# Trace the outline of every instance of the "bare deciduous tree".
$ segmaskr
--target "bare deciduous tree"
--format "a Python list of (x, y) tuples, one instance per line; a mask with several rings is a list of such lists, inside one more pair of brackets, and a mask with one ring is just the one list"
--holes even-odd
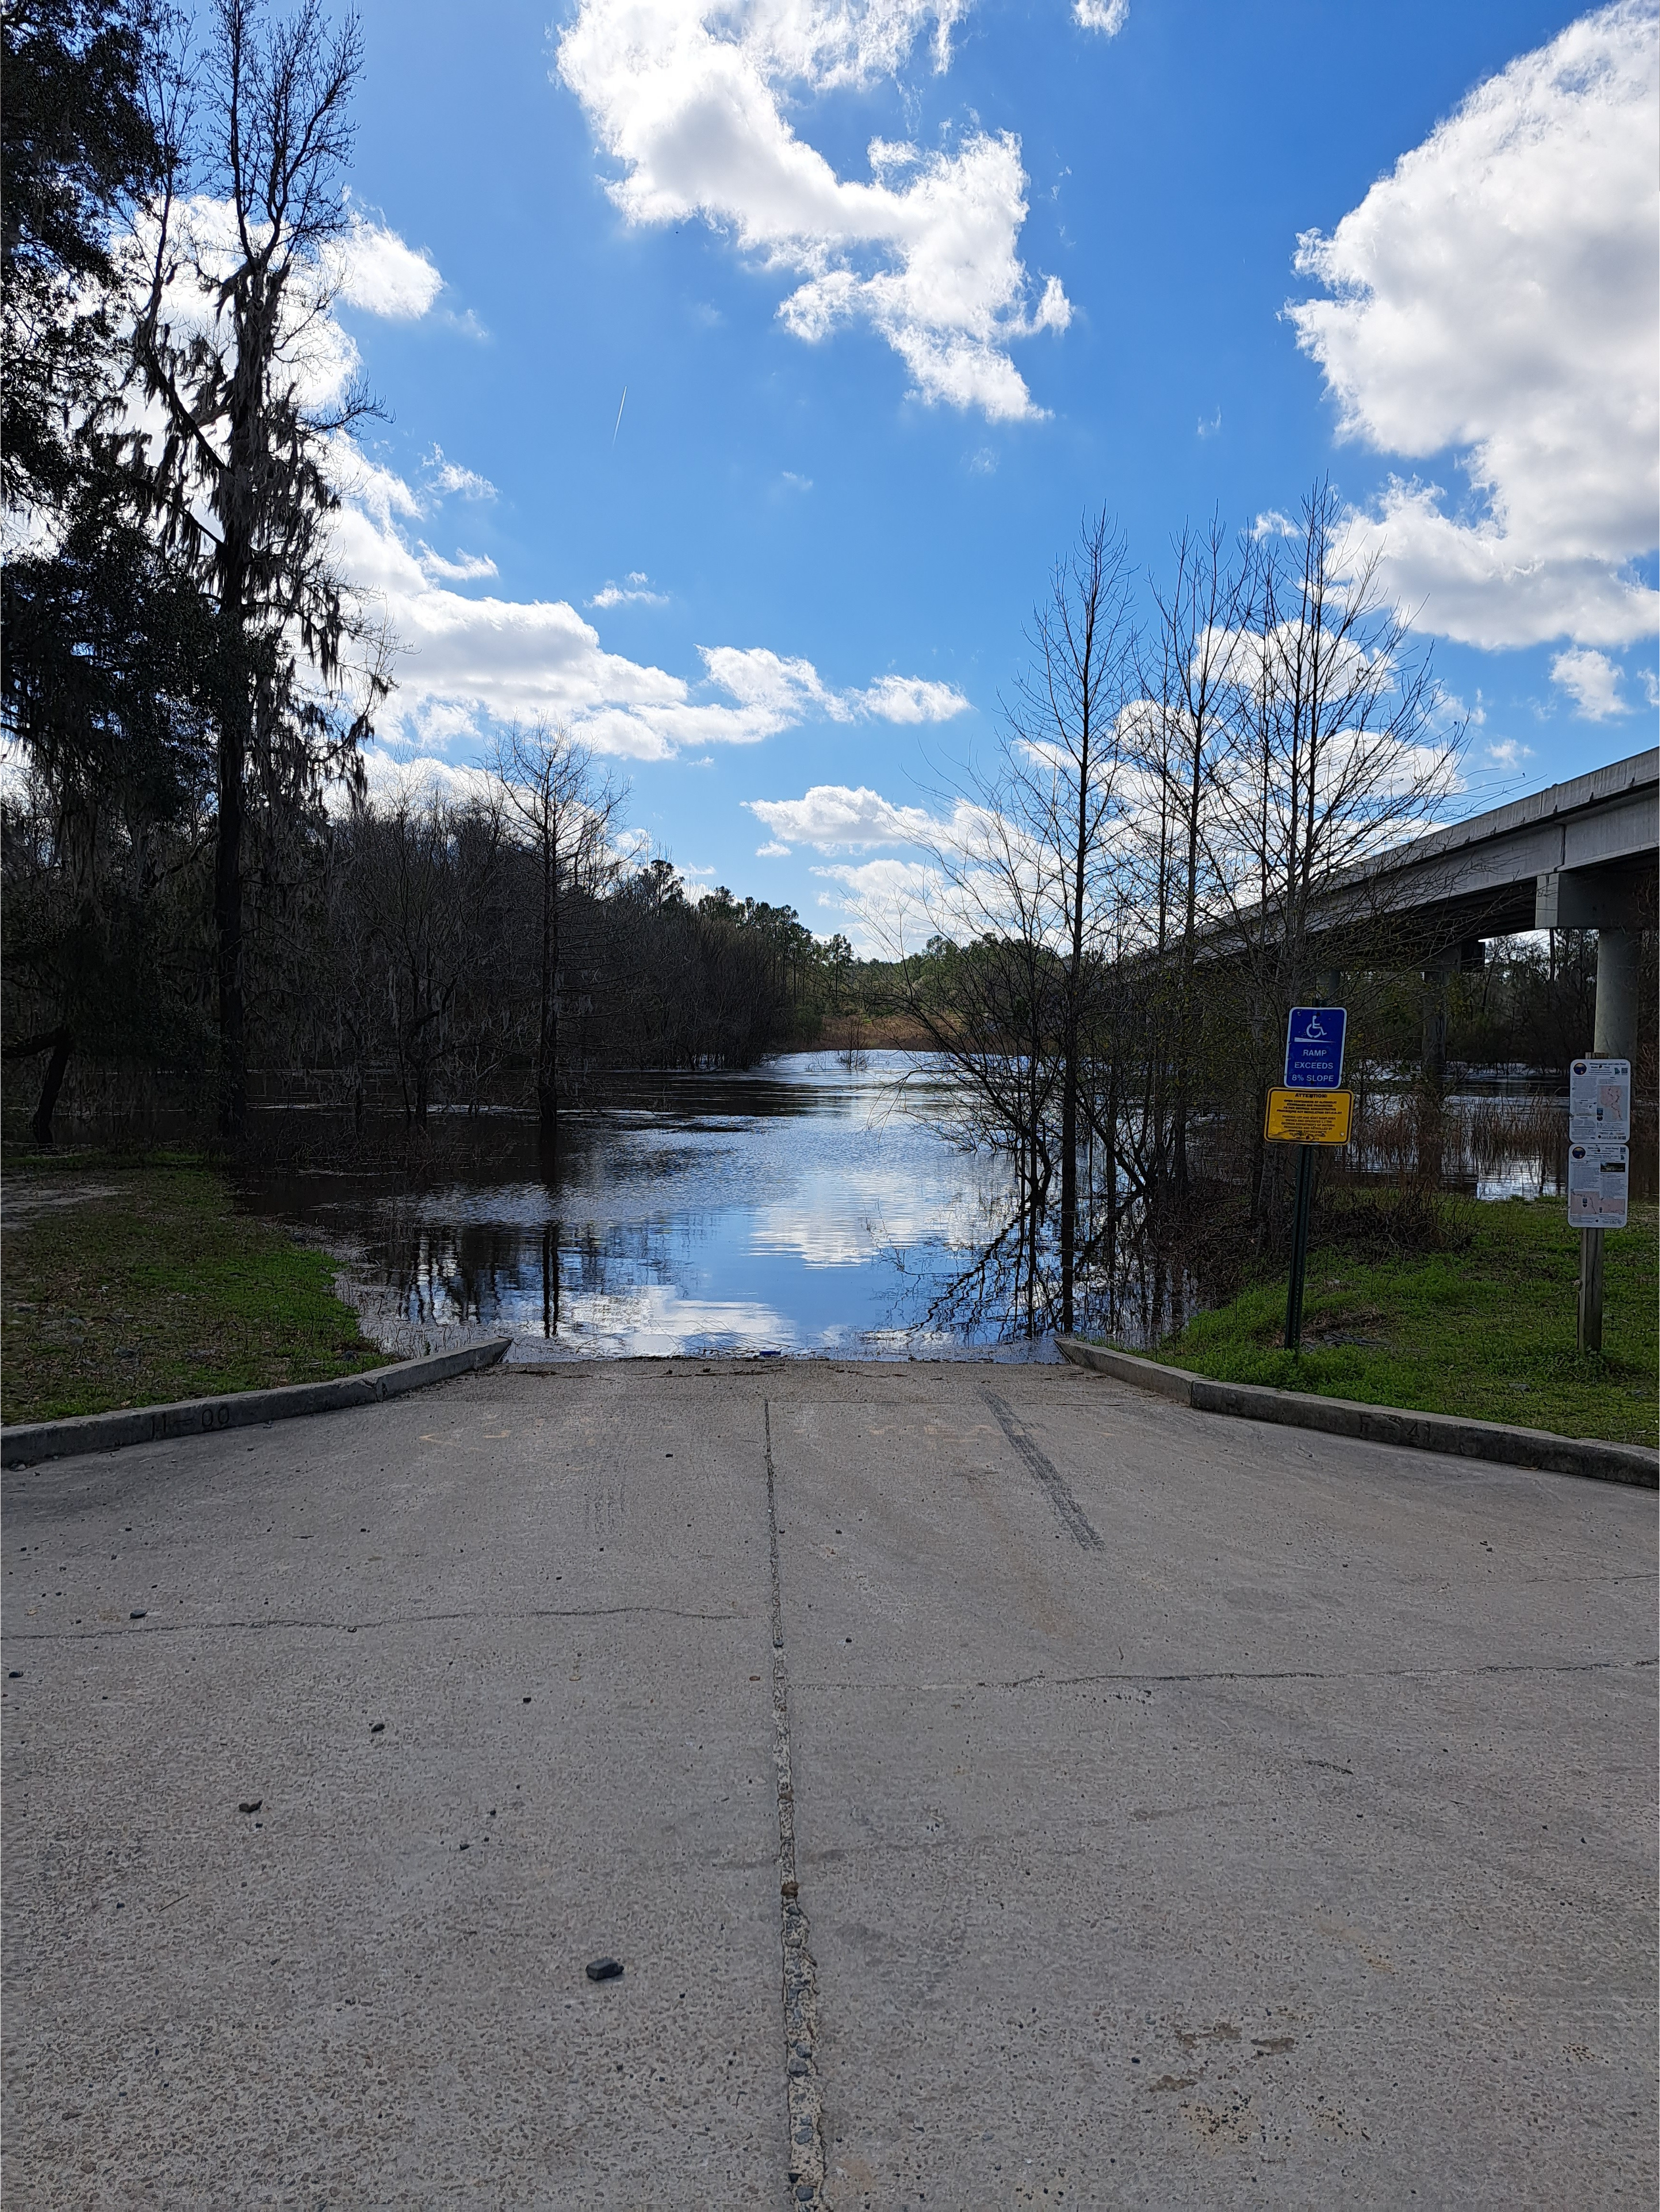
[(1009, 789), (1043, 891), (1040, 927), (1059, 959), (1060, 1218), (1059, 1239), (1061, 1328), (1073, 1329), (1077, 1243), (1080, 1045), (1088, 994), (1114, 910), (1115, 831), (1122, 802), (1121, 725), (1134, 664), (1132, 583), (1125, 543), (1104, 511), (1084, 520), (1075, 547), (1052, 571), (1048, 600), (1037, 609), (1029, 636), (1034, 661), (1019, 682), (1009, 715), (1012, 741), (1006, 750)]
[(1426, 649), (1417, 647), (1404, 617), (1384, 597), (1375, 556), (1353, 557), (1335, 491), (1322, 482), (1304, 500), (1292, 532), (1262, 543), (1248, 625), (1234, 639), (1233, 732), (1225, 775), (1214, 777), (1205, 841), (1219, 974), (1243, 977), (1251, 1018), (1246, 1048), (1259, 1097), (1273, 1077), (1288, 1009), (1312, 990), (1340, 919), (1377, 940), (1384, 917), (1364, 864), (1386, 847), (1425, 827), (1454, 787), (1463, 725), (1450, 722)]
[(1255, 565), (1249, 549), (1235, 554), (1219, 519), (1213, 517), (1202, 531), (1184, 530), (1176, 542), (1174, 571), (1168, 586), (1152, 585), (1154, 618), (1140, 658), (1140, 684), (1146, 707), (1135, 717), (1132, 738), (1140, 766), (1147, 773), (1160, 836), (1157, 948), (1165, 953), (1173, 933), (1177, 948), (1171, 1133), (1173, 1179), (1179, 1201), (1189, 1191), (1188, 1128), (1199, 1013), (1195, 971), (1199, 932), (1212, 908), (1206, 840), (1235, 738), (1240, 634), (1249, 627)]
[(562, 728), (539, 723), (528, 730), (514, 729), (496, 744), (494, 764), (496, 779), (538, 870), (539, 892), (538, 1008), (533, 1080), (541, 1127), (546, 1139), (556, 1140), (559, 1112), (558, 1077), (559, 1030), (565, 994), (561, 957), (567, 951), (565, 919), (575, 900), (595, 898), (614, 880), (618, 866), (611, 848), (612, 830), (626, 794), (597, 769), (593, 754)]
[(136, 320), (133, 354), (144, 392), (161, 416), (161, 450), (152, 466), (153, 496), (167, 540), (188, 552), (216, 605), (216, 824), (214, 895), (224, 1134), (241, 1130), (246, 1104), (243, 942), (243, 844), (250, 797), (277, 810), (308, 800), (328, 774), (351, 770), (370, 704), (386, 687), (379, 666), (347, 667), (347, 647), (364, 630), (334, 564), (329, 517), (337, 501), (329, 474), (330, 442), (369, 410), (361, 392), (333, 392), (320, 369), (316, 339), (333, 294), (332, 249), (350, 221), (340, 184), (352, 140), (347, 112), (362, 51), (356, 17), (331, 30), (316, 0), (274, 21), (258, 0), (216, 0), (200, 108), (187, 97), (185, 65), (158, 93), (157, 139), (171, 151), (166, 182), (137, 234), (148, 265), (148, 291)]

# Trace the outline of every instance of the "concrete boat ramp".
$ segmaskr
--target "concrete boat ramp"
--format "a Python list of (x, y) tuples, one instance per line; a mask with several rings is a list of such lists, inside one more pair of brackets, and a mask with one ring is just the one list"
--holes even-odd
[(1651, 2205), (1656, 2193), (1656, 1510), (1651, 1492), (1207, 1416), (1071, 1367), (673, 1361), (469, 1375), (421, 1395), (275, 1426), (157, 1442), (8, 1474), (4, 1513), (5, 2200), (9, 2206), (1088, 2207), (1100, 2205)]

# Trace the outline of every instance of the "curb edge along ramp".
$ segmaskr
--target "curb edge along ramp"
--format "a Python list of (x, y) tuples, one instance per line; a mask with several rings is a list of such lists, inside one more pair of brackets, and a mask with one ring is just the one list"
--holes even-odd
[(10, 1467), (240, 1427), (372, 1404), (497, 1364), (503, 1358), (513, 1340), (504, 1336), (344, 1377), (12, 1426), (0, 1431), (0, 1464)]
[(1225, 1382), (1134, 1355), (1057, 1335), (1056, 1346), (1068, 1361), (1201, 1411), (1303, 1428), (1377, 1443), (1653, 1489), (1660, 1488), (1660, 1455), (1639, 1447), (1343, 1399), (1283, 1391), (1263, 1386)]

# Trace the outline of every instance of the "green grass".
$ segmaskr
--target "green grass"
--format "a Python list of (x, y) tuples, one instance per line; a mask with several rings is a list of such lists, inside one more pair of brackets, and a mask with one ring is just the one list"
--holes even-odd
[(1458, 1248), (1420, 1256), (1373, 1256), (1339, 1239), (1311, 1246), (1305, 1280), (1304, 1351), (1295, 1357), (1283, 1347), (1286, 1275), (1256, 1281), (1221, 1309), (1201, 1314), (1158, 1346), (1154, 1358), (1213, 1377), (1487, 1419), (1575, 1436), (1654, 1445), (1660, 1400), (1660, 1288), (1655, 1205), (1633, 1206), (1631, 1227), (1606, 1236), (1603, 1350), (1600, 1357), (1577, 1351), (1578, 1239), (1560, 1201), (1464, 1203), (1456, 1207)]
[(226, 1176), (191, 1156), (152, 1155), (140, 1163), (84, 1152), (21, 1161), (7, 1167), (7, 1206), (34, 1210), (5, 1237), (0, 1261), (0, 1318), (3, 1322), (0, 1416), (8, 1425), (345, 1375), (384, 1361), (385, 1354), (358, 1334), (356, 1314), (332, 1294), (335, 1264), (326, 1255), (297, 1246), (283, 1228), (235, 1213)]

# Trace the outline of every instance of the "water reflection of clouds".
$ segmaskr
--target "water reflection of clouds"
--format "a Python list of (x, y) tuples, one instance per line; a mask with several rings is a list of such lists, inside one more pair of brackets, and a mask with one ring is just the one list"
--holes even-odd
[(936, 1080), (907, 1055), (881, 1053), (866, 1069), (847, 1071), (829, 1055), (800, 1056), (747, 1077), (661, 1079), (617, 1112), (574, 1117), (556, 1168), (538, 1155), (533, 1138), (475, 1176), (452, 1171), (427, 1188), (319, 1194), (331, 1220), (353, 1237), (376, 1274), (375, 1320), (401, 1335), (504, 1327), (516, 1335), (514, 1358), (787, 1350), (890, 1355), (897, 1346), (937, 1352), (959, 1338), (912, 1310), (929, 1282), (954, 1275), (960, 1254), (982, 1243), (1001, 1209), (1005, 1164), (956, 1150), (915, 1109), (946, 1103)]
[[(651, 1357), (699, 1351), (785, 1348), (799, 1341), (794, 1328), (769, 1305), (758, 1301), (689, 1296), (669, 1284), (640, 1284), (595, 1292), (568, 1291), (562, 1310), (558, 1343), (563, 1352)], [(537, 1340), (526, 1338), (514, 1347), (520, 1358), (538, 1357)]]
[(801, 1181), (788, 1196), (765, 1205), (757, 1212), (750, 1235), (752, 1249), (791, 1255), (809, 1267), (843, 1267), (866, 1265), (885, 1254), (933, 1243), (951, 1250), (976, 1243), (984, 1234), (990, 1194), (980, 1180), (965, 1183), (960, 1175), (940, 1183), (897, 1172), (835, 1178), (818, 1176)]

